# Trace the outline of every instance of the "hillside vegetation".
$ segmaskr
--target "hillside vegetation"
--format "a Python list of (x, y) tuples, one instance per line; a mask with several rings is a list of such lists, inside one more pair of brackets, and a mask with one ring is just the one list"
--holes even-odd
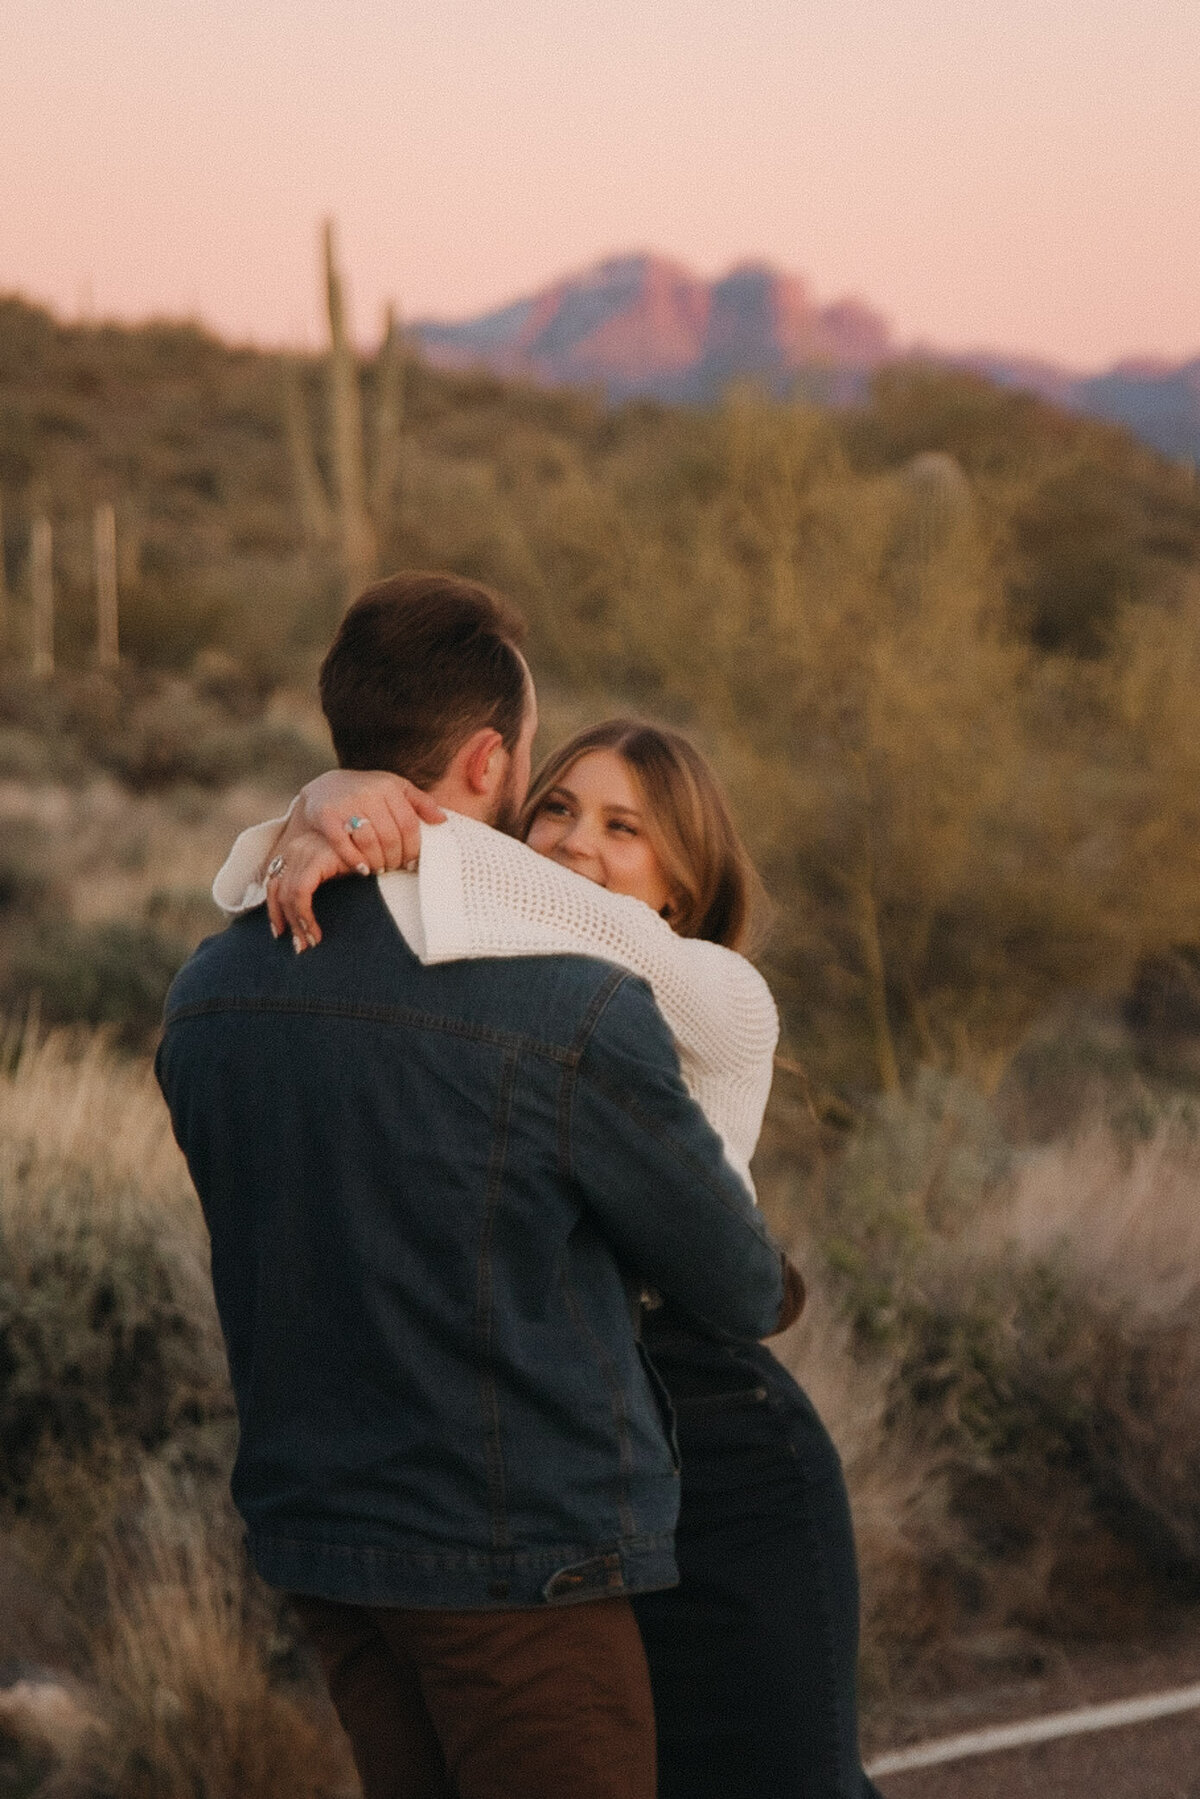
[[(562, 722), (621, 704), (665, 715), (693, 728), (720, 762), (778, 908), (767, 960), (787, 1012), (793, 1046), (820, 1080), (868, 1091), (922, 1065), (1000, 1068), (1037, 1017), (1067, 996), (1120, 994), (1144, 965), (1200, 938), (1198, 733), (1190, 726), (1200, 644), (1200, 494), (1192, 472), (1163, 462), (1121, 434), (963, 377), (907, 372), (881, 376), (870, 407), (829, 414), (735, 390), (714, 412), (603, 408), (597, 399), (433, 374), (410, 359), (401, 368), (396, 456), (375, 514), (378, 567), (445, 566), (495, 582), (526, 609), (533, 662)], [(221, 786), (277, 767), (284, 787), (312, 758), (288, 740), (280, 689), (306, 686), (347, 592), (337, 550), (307, 542), (280, 359), (227, 347), (193, 327), (69, 328), (13, 299), (0, 305), (0, 473), (11, 611), (2, 756), (24, 778), (100, 766), (128, 786)], [(59, 689), (30, 695), (23, 677), (23, 556), (34, 511), (56, 520)], [(104, 497), (118, 506), (124, 687), (89, 680), (91, 505)], [(320, 361), (290, 367), (320, 477), (330, 477)], [(165, 687), (145, 670), (193, 675), (186, 696)], [(379, 380), (363, 368), (368, 444)]]
[[(10, 1586), (40, 1593), (40, 1623), (0, 1651), (73, 1668), (115, 1727), (73, 1762), (80, 1793), (339, 1792), (345, 1764), (314, 1749), (318, 1715), (287, 1626), (239, 1569), (224, 1491), (230, 1407), (203, 1278), (203, 1242), (143, 1060), (173, 966), (216, 920), (206, 888), (235, 830), (274, 811), (330, 754), (311, 691), (320, 651), (365, 566), (441, 566), (493, 581), (526, 610), (547, 741), (607, 711), (637, 709), (690, 728), (718, 763), (774, 904), (761, 959), (784, 1012), (784, 1055), (757, 1169), (762, 1201), (812, 1273), (813, 1303), (785, 1353), (828, 1414), (848, 1465), (864, 1556), (869, 1693), (952, 1679), (974, 1652), (1029, 1657), (1047, 1636), (1142, 1630), (1200, 1594), (1197, 1187), (1200, 1182), (1200, 495), (1194, 477), (1116, 432), (965, 377), (911, 370), (881, 376), (866, 406), (834, 413), (736, 388), (715, 409), (691, 412), (430, 372), (392, 335), (380, 357), (347, 364), (365, 447), (358, 535), (342, 530), (328, 363), (231, 348), (192, 326), (70, 327), (14, 298), (0, 303), (0, 477), (7, 603), (0, 687), (0, 1006), (16, 1021), (0, 1065), (0, 1411)], [(122, 665), (93, 667), (92, 508), (117, 508)], [(30, 673), (29, 531), (39, 515), (53, 522), (58, 609), (53, 676)], [(227, 1739), (206, 1732), (206, 1691), (243, 1694)], [(169, 1729), (144, 1641), (173, 1656)]]

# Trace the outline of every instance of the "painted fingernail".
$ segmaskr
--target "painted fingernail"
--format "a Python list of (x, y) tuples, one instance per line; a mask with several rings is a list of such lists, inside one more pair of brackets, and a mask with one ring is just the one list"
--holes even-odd
[(309, 948), (316, 948), (318, 940), (314, 934), (306, 931), (305, 935), (305, 939)]
[(293, 949), (296, 955), (300, 955), (303, 951), (305, 946), (301, 937), (297, 934), (293, 934), (292, 939), (292, 943)]
[(273, 921), (269, 921), (269, 928), (273, 939), (278, 939), (281, 934), (281, 928)]
[(405, 872), (415, 872), (419, 864), (418, 858), (412, 858), (403, 865)]
[(372, 872), (366, 862), (361, 862), (356, 865), (359, 876), (367, 876)]

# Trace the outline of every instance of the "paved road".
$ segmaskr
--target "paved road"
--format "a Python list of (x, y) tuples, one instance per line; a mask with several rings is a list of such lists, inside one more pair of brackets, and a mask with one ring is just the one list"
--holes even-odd
[(1200, 1711), (1175, 1718), (1121, 1728), (881, 1778), (879, 1785), (886, 1799), (1200, 1799)]
[[(1180, 1715), (878, 1778), (885, 1799), (1200, 1799), (1200, 1710)], [(871, 1753), (1085, 1706), (1172, 1690), (1200, 1683), (1200, 1608), (1191, 1607), (1148, 1637), (1120, 1645), (1048, 1649), (1042, 1671), (1014, 1679), (995, 1669), (990, 1679), (982, 1669), (942, 1698), (903, 1704), (888, 1719), (876, 1713), (867, 1745)]]

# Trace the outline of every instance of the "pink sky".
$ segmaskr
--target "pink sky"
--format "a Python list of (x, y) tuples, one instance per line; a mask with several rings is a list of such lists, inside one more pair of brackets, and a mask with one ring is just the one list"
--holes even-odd
[(751, 256), (806, 274), (823, 301), (854, 292), (887, 313), (900, 339), (1032, 353), (1091, 368), (1127, 354), (1200, 355), (1200, 0), (696, 0), (222, 0), (5, 0), (0, 15), (0, 287), (99, 316), (196, 315), (227, 332), (267, 342), (317, 340), (316, 225), (327, 211), (337, 218), (359, 336), (370, 338), (387, 297), (408, 316), (464, 317), (613, 252), (654, 247), (710, 275)]

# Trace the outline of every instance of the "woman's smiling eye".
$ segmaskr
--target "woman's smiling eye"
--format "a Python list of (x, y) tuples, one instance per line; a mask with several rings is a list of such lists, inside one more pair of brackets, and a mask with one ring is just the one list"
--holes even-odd
[(564, 800), (556, 798), (546, 798), (539, 807), (536, 816), (543, 816), (564, 817), (570, 815), (570, 808)]
[(627, 820), (616, 818), (609, 820), (609, 830), (624, 833), (636, 838), (639, 834), (636, 826)]

